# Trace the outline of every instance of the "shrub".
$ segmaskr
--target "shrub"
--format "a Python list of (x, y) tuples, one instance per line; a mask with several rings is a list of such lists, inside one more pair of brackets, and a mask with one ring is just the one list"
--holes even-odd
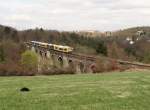
[(70, 74), (75, 74), (75, 71), (70, 68), (58, 68), (52, 67), (51, 69), (44, 71), (40, 74), (45, 75), (57, 75)]
[(101, 54), (107, 56), (107, 48), (104, 42), (99, 42), (96, 48), (96, 52)]
[(29, 72), (37, 72), (38, 66), (38, 57), (36, 53), (28, 50), (29, 51), (26, 51), (22, 54), (21, 63), (23, 65), (24, 69), (28, 71)]
[(27, 76), (32, 75), (28, 73), (30, 72), (25, 72), (27, 71), (23, 69), (22, 66), (18, 65), (18, 64), (4, 63), (5, 64), (0, 64), (0, 76)]
[(100, 57), (98, 59), (97, 57), (96, 66), (95, 73), (98, 73), (110, 71), (119, 70), (119, 66), (116, 60), (111, 60), (106, 58)]
[(146, 63), (150, 63), (150, 52), (149, 51), (146, 53), (145, 54), (143, 58), (143, 61)]

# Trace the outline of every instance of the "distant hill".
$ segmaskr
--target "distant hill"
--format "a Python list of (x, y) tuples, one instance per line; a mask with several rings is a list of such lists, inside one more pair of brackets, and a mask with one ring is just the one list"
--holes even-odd
[(121, 30), (113, 32), (113, 36), (117, 36), (126, 37), (130, 37), (136, 35), (137, 35), (138, 30), (139, 31), (142, 31), (146, 33), (148, 35), (150, 35), (150, 26), (146, 26), (144, 27), (135, 27)]
[(144, 26), (146, 27), (142, 26), (144, 27), (135, 27), (124, 29), (123, 29), (116, 31), (111, 32), (111, 31), (102, 32), (98, 31), (82, 31), (76, 32), (77, 34), (88, 37), (111, 37), (115, 36), (122, 37), (131, 37), (137, 35), (138, 32), (143, 32), (150, 35), (150, 26)]
[(14, 28), (9, 26), (0, 25), (0, 31), (1, 31), (8, 28), (12, 31), (16, 30), (18, 30)]
[[(130, 37), (136, 35), (137, 32), (139, 31), (143, 31), (147, 34), (150, 35), (150, 26), (144, 26), (142, 27), (135, 27), (124, 29), (119, 29), (121, 30), (111, 32), (112, 34), (112, 36), (126, 37)], [(12, 27), (8, 26), (0, 25), (0, 35), (7, 33), (5, 34), (9, 35), (7, 34), (13, 34), (14, 30), (16, 33), (16, 31), (20, 33), (23, 33), (34, 32), (38, 30), (48, 32), (46, 31), (51, 32), (60, 32), (56, 30), (43, 30), (42, 28), (32, 29), (25, 30), (21, 31), (19, 31), (16, 29)], [(93, 37), (104, 37), (108, 36), (106, 34), (106, 32), (92, 31), (85, 31), (73, 32), (69, 32), (68, 30), (68, 33), (74, 33), (78, 34), (82, 36)], [(108, 32), (110, 32), (109, 30)]]

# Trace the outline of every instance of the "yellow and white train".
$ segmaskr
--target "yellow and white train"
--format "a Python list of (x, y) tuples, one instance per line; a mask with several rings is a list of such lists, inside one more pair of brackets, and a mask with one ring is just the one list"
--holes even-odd
[(31, 41), (31, 45), (32, 43), (33, 45), (42, 47), (54, 50), (62, 52), (69, 53), (73, 51), (74, 49), (73, 48), (69, 46), (65, 46), (53, 44), (46, 43), (34, 41)]

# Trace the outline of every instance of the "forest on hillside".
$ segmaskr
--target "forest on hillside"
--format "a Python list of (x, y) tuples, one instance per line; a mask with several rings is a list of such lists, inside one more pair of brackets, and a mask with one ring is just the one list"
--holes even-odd
[[(114, 35), (110, 37), (90, 37), (84, 36), (74, 32), (61, 32), (54, 30), (45, 30), (41, 28), (32, 29), (21, 31), (19, 31), (11, 27), (5, 26), (0, 25), (0, 75), (31, 75), (36, 71), (31, 72), (31, 71), (22, 66), (22, 62), (21, 61), (23, 53), (25, 53), (26, 49), (24, 42), (30, 41), (35, 40), (33, 41), (38, 41), (57, 44), (62, 45), (66, 45), (70, 46), (74, 48), (76, 53), (79, 53), (91, 55), (104, 56), (116, 59), (119, 59), (131, 61), (135, 61), (147, 63), (150, 63), (150, 28), (148, 27), (137, 28), (133, 28), (125, 30), (121, 30), (112, 34)], [(144, 34), (138, 35), (135, 33), (140, 30), (144, 30)]]

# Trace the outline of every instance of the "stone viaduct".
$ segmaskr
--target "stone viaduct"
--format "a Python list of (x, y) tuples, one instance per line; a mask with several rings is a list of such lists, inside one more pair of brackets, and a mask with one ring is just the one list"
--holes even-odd
[(69, 68), (76, 72), (77, 73), (88, 73), (86, 72), (90, 73), (94, 72), (94, 70), (96, 66), (96, 58), (94, 57), (82, 55), (73, 53), (69, 53), (61, 52), (53, 50), (39, 46), (31, 44), (32, 43), (29, 42), (25, 43), (28, 48), (29, 49), (37, 53), (39, 57), (39, 65), (38, 70), (40, 71), (43, 65), (45, 64), (45, 68), (47, 66), (51, 67), (49, 66), (54, 66), (58, 68)]
[[(24, 43), (26, 44), (27, 48), (37, 53), (39, 57), (39, 62), (38, 71), (42, 71), (40, 70), (44, 68), (49, 69), (53, 66), (58, 68), (71, 69), (77, 73), (93, 73), (95, 71), (96, 67), (96, 60), (99, 60), (95, 57), (84, 55), (73, 53), (69, 53), (61, 52), (53, 50), (39, 46), (31, 44), (33, 43), (28, 42)], [(120, 60), (115, 59), (107, 58), (107, 60), (112, 61), (112, 60), (116, 62), (117, 64), (126, 66), (132, 68), (139, 68), (150, 69), (150, 65), (148, 64), (144, 64), (136, 62), (132, 62)]]

